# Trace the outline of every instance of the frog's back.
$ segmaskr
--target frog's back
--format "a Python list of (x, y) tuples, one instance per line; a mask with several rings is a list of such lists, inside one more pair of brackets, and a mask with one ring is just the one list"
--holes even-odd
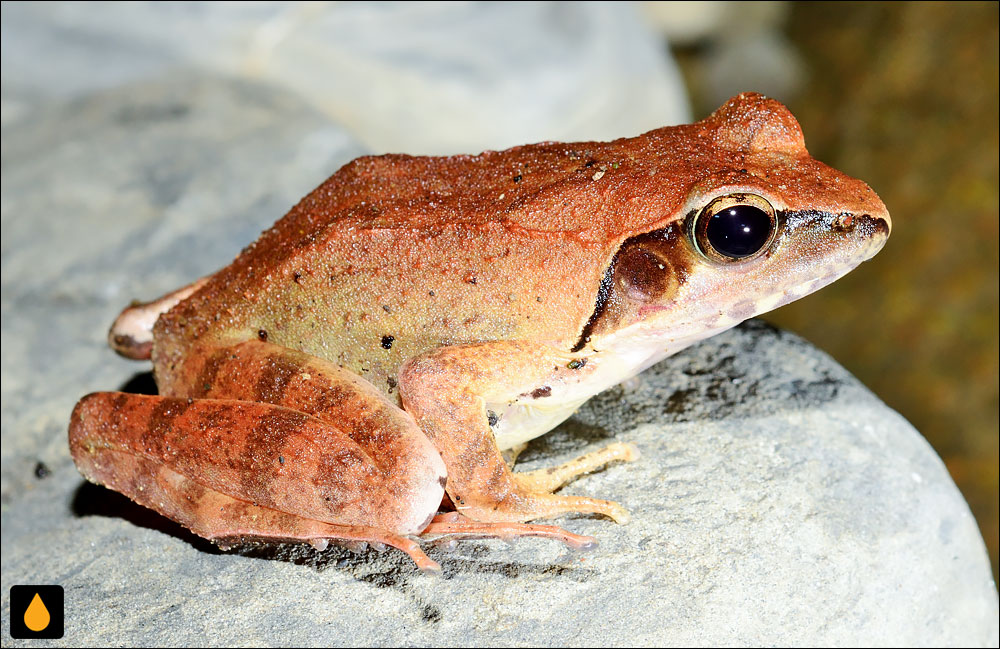
[[(155, 358), (159, 377), (169, 374), (164, 368), (178, 364), (191, 346), (209, 339), (243, 340), (256, 336), (328, 359), (390, 386), (402, 361), (439, 345), (503, 339), (535, 339), (571, 346), (592, 312), (600, 282), (622, 232), (628, 231), (620, 194), (631, 187), (619, 172), (629, 156), (629, 140), (609, 143), (540, 144), (478, 155), (439, 158), (392, 155), (354, 159), (311, 193), (199, 291), (162, 317), (157, 325)], [(632, 171), (640, 157), (633, 155)]]
[(154, 353), (158, 379), (183, 360), (187, 349), (204, 341), (262, 338), (336, 362), (391, 388), (397, 368), (408, 358), (441, 345), (496, 340), (535, 340), (570, 349), (591, 317), (605, 273), (624, 238), (666, 226), (679, 218), (693, 186), (708, 175), (730, 173), (749, 151), (725, 151), (718, 141), (733, 130), (745, 131), (735, 145), (744, 146), (757, 136), (747, 115), (773, 120), (775, 104), (794, 127), (787, 128), (793, 147), (801, 145), (801, 132), (783, 106), (756, 95), (746, 95), (730, 108), (696, 124), (664, 128), (612, 142), (542, 143), (472, 156), (424, 157), (393, 155), (359, 158), (341, 168), (194, 294), (162, 317), (156, 325)]

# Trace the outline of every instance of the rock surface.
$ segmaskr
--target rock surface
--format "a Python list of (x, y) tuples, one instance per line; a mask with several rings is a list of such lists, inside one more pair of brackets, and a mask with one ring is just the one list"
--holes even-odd
[(149, 387), (145, 367), (116, 358), (103, 340), (110, 321), (131, 298), (155, 296), (224, 264), (244, 245), (340, 164), (365, 151), (352, 136), (299, 98), (255, 83), (176, 69), (163, 76), (69, 97), (24, 100), (5, 86), (4, 100), (32, 108), (3, 123), (2, 160), (2, 467), (2, 631), (5, 645), (28, 645), (9, 638), (10, 585), (54, 582), (66, 588), (66, 636), (53, 644), (171, 645), (564, 644), (595, 645), (997, 645), (997, 601), (981, 539), (971, 515), (940, 461), (918, 433), (831, 360), (792, 335), (754, 321), (697, 346), (591, 401), (568, 423), (534, 443), (520, 460), (521, 470), (550, 465), (613, 441), (633, 441), (644, 455), (635, 463), (612, 467), (568, 485), (564, 492), (615, 499), (629, 508), (634, 518), (626, 527), (589, 517), (563, 517), (558, 524), (600, 540), (597, 550), (579, 554), (542, 540), (462, 542), (454, 552), (429, 551), (443, 566), (442, 576), (419, 575), (401, 554), (285, 546), (224, 552), (112, 492), (83, 482), (67, 454), (65, 428), (75, 399), (92, 390)]
[(664, 362), (632, 381), (589, 402), (573, 420), (529, 447), (521, 463), (527, 469), (553, 464), (616, 439), (636, 443), (643, 458), (581, 479), (565, 488), (568, 493), (617, 499), (630, 509), (634, 520), (625, 526), (582, 516), (559, 519), (566, 528), (599, 538), (598, 549), (579, 554), (542, 540), (464, 542), (454, 552), (429, 551), (443, 566), (442, 576), (420, 575), (400, 552), (354, 554), (336, 547), (322, 553), (296, 545), (224, 553), (112, 492), (82, 482), (65, 456), (49, 462), (53, 475), (37, 480), (30, 458), (4, 468), (25, 485), (18, 493), (3, 492), (3, 593), (14, 583), (61, 583), (67, 590), (67, 644), (211, 645), (558, 644), (695, 646), (700, 645), (817, 645), (988, 646), (996, 643), (997, 607), (984, 549), (973, 519), (940, 461), (916, 431), (828, 358), (795, 337), (755, 320)]
[(117, 3), (4, 3), (0, 20), (3, 82), (13, 96), (4, 96), (4, 116), (22, 114), (50, 98), (70, 97), (159, 76), (180, 66), (193, 66), (220, 74), (250, 78), (299, 97), (336, 120), (374, 152), (402, 152), (414, 154), (471, 153), (543, 140), (573, 141), (624, 137), (665, 125), (688, 122), (690, 115), (680, 73), (660, 38), (629, 5), (601, 3), (325, 3), (259, 2), (238, 4), (141, 2), (124, 5)]

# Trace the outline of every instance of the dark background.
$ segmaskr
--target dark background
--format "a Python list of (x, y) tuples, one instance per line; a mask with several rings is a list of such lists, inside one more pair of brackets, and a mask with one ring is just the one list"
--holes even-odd
[[(835, 284), (766, 316), (771, 321), (798, 332), (842, 363), (889, 405), (905, 416), (939, 452), (978, 520), (997, 579), (998, 551), (998, 3), (834, 3), (794, 3), (782, 29), (804, 62), (805, 83), (796, 96), (784, 99), (803, 127), (811, 155), (866, 182), (882, 197), (893, 219), (893, 233), (882, 253)], [(715, 107), (704, 103), (708, 89), (699, 78), (699, 61), (711, 54), (711, 43), (678, 51), (698, 118)]]

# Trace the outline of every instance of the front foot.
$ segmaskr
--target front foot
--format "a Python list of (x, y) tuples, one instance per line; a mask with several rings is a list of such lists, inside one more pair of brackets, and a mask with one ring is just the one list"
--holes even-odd
[(596, 451), (584, 455), (557, 466), (514, 474), (520, 486), (529, 490), (549, 492), (554, 492), (578, 476), (592, 472), (617, 461), (631, 462), (639, 459), (640, 455), (637, 447), (630, 443), (614, 443)]
[(467, 516), (476, 520), (499, 522), (522, 522), (569, 513), (599, 514), (610, 518), (620, 524), (629, 523), (630, 516), (625, 508), (616, 502), (585, 497), (558, 495), (552, 493), (577, 477), (602, 468), (611, 463), (621, 461), (630, 462), (639, 459), (639, 451), (633, 444), (615, 443), (557, 466), (526, 472), (513, 472), (509, 475), (514, 488), (496, 502), (472, 502), (456, 503), (456, 507)]
[[(547, 518), (569, 513), (598, 514), (605, 516), (620, 524), (629, 523), (630, 516), (625, 508), (617, 502), (586, 497), (557, 495), (542, 491), (532, 491), (518, 486), (505, 497), (495, 502), (470, 503), (466, 502), (455, 502), (457, 510), (472, 520), (495, 523), (505, 522), (518, 523)], [(513, 474), (515, 485), (518, 481), (518, 474)]]
[(615, 443), (596, 451), (584, 455), (557, 466), (520, 473), (514, 473), (513, 477), (519, 488), (526, 493), (545, 495), (562, 500), (554, 502), (555, 506), (571, 507), (567, 511), (602, 514), (621, 524), (627, 524), (631, 518), (626, 509), (616, 502), (589, 498), (550, 495), (576, 477), (595, 471), (613, 462), (622, 461), (630, 462), (639, 459), (639, 451), (633, 444)]

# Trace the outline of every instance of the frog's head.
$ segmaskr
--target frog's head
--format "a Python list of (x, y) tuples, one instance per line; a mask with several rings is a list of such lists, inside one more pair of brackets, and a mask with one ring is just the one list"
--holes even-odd
[(653, 229), (623, 240), (606, 271), (596, 309), (577, 348), (591, 342), (597, 350), (624, 338), (665, 340), (670, 352), (756, 315), (771, 310), (825, 286), (875, 255), (884, 245), (892, 225), (884, 204), (866, 184), (814, 160), (806, 151), (800, 126), (782, 104), (752, 93), (735, 98), (705, 120), (691, 126), (688, 169), (702, 170), (678, 190), (674, 204), (680, 206)]

